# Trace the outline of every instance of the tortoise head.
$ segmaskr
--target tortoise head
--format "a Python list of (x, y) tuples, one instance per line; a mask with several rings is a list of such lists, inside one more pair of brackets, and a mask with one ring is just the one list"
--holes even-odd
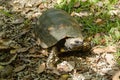
[(83, 45), (83, 39), (79, 38), (68, 38), (67, 40), (66, 38), (65, 44), (64, 44), (68, 51), (69, 50), (71, 51), (74, 50), (72, 51), (76, 50), (80, 50)]

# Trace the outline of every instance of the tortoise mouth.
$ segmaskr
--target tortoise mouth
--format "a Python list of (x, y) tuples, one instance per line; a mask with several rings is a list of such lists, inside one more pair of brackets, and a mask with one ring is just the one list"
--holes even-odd
[(74, 45), (74, 47), (67, 47), (67, 50), (70, 51), (76, 51), (81, 50), (82, 46), (82, 44), (79, 46)]

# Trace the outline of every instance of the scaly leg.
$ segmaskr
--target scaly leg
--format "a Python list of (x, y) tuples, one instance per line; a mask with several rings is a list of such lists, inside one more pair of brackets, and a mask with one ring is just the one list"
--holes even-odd
[(53, 47), (49, 55), (46, 63), (46, 67), (49, 69), (53, 69), (54, 67), (54, 65), (58, 59), (57, 55), (56, 57), (58, 50), (57, 52), (57, 47)]

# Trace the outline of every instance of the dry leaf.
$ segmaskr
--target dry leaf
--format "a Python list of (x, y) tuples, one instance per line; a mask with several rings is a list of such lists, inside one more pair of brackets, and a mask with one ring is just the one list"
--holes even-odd
[(120, 80), (120, 72), (119, 70), (116, 74), (115, 72), (115, 76), (114, 74), (112, 80)]
[(97, 46), (92, 49), (92, 53), (96, 54), (105, 53), (113, 53), (117, 52), (117, 51), (116, 47), (112, 46), (106, 46), (108, 47), (101, 46), (103, 47), (99, 46)]
[(10, 44), (14, 42), (14, 41), (7, 39), (0, 39), (0, 49), (6, 49), (10, 47)]
[(4, 67), (0, 72), (0, 80), (3, 78), (5, 78), (9, 76), (13, 73), (13, 66), (8, 65)]
[(86, 11), (82, 11), (84, 12), (78, 12), (80, 13), (75, 12), (73, 12), (72, 11), (71, 16), (79, 16), (77, 17), (89, 16), (91, 14)]
[(100, 43), (103, 44), (107, 43), (106, 42), (106, 40), (105, 39), (101, 39)]
[(88, 0), (81, 0), (82, 2), (86, 2)]
[(59, 4), (63, 2), (65, 0), (56, 0), (57, 2), (57, 4)]
[(76, 6), (76, 8), (80, 6), (80, 2), (79, 1), (75, 3), (74, 6), (75, 8)]
[(103, 2), (101, 1), (99, 1), (96, 5), (100, 7), (103, 7)]
[(41, 10), (47, 8), (48, 4), (49, 3), (41, 3), (39, 6), (39, 7)]
[(10, 50), (10, 52), (11, 54), (20, 53), (24, 52), (28, 50), (28, 48), (17, 48), (19, 49), (14, 49)]
[(14, 72), (18, 72), (26, 68), (26, 67), (25, 63), (24, 65), (16, 67), (14, 70)]
[(102, 24), (103, 22), (103, 20), (99, 18), (96, 20), (95, 19), (95, 23), (98, 24)]
[(49, 54), (47, 50), (41, 50), (40, 53), (42, 53), (43, 56), (48, 56)]
[(70, 76), (72, 76), (72, 80), (85, 80), (85, 77), (81, 74), (77, 73), (75, 69), (73, 75)]
[(73, 70), (75, 68), (73, 66), (66, 61), (63, 61), (63, 62), (57, 65), (57, 70), (61, 72), (69, 72)]
[(111, 65), (114, 66), (116, 62), (115, 62), (113, 54), (106, 54), (105, 57), (106, 61)]
[(97, 54), (104, 53), (104, 51), (105, 51), (103, 47), (99, 47), (97, 46), (92, 49), (92, 53)]
[(45, 63), (43, 63), (39, 65), (37, 71), (38, 74), (42, 73), (45, 69), (46, 68)]
[(2, 6), (0, 6), (0, 10), (3, 10), (5, 8)]
[(112, 46), (109, 46), (105, 48), (105, 52), (112, 53), (118, 52), (117, 51), (116, 47)]
[(29, 53), (35, 53), (36, 52), (36, 48), (33, 47), (29, 49)]

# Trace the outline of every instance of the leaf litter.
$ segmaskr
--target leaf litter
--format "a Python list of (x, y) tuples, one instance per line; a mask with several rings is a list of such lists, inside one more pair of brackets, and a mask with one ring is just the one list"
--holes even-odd
[[(69, 56), (61, 57), (55, 65), (56, 65), (53, 70), (47, 69), (46, 68), (46, 61), (49, 54), (49, 53), (42, 49), (37, 45), (36, 40), (32, 33), (32, 28), (31, 23), (33, 22), (27, 22), (26, 19), (33, 20), (31, 19), (35, 17), (42, 14), (42, 11), (46, 10), (48, 8), (53, 8), (53, 4), (57, 1), (52, 0), (43, 2), (43, 0), (11, 0), (9, 6), (11, 6), (11, 11), (12, 9), (13, 13), (8, 13), (7, 11), (7, 14), (0, 13), (0, 18), (1, 16), (0, 23), (0, 52), (1, 50), (0, 57), (0, 61), (5, 65), (0, 64), (2, 67), (0, 70), (0, 79), (12, 79), (10, 80), (18, 79), (23, 80), (21, 79), (30, 80), (34, 80), (32, 79), (41, 80), (54, 80), (59, 79), (64, 80), (111, 80), (109, 79), (115, 80), (119, 79), (120, 74), (119, 73), (120, 68), (118, 64), (116, 63), (114, 55), (117, 51), (117, 50), (116, 46), (96, 46), (92, 48), (92, 52), (93, 53), (88, 56)], [(75, 11), (74, 15), (76, 16), (76, 15), (80, 17), (82, 16), (86, 16), (91, 15), (86, 12), (81, 13), (76, 13)], [(4, 2), (2, 3), (6, 6), (0, 6), (0, 10), (9, 11), (5, 2)], [(101, 23), (102, 19), (98, 19), (97, 18), (96, 23)], [(76, 7), (80, 6), (76, 2), (75, 7)], [(13, 14), (17, 14), (20, 13), (20, 15), (15, 15)], [(9, 60), (6, 54), (8, 55), (9, 54)], [(6, 59), (9, 61), (5, 63)], [(76, 53), (80, 55), (80, 52)], [(8, 4), (9, 2), (6, 1)], [(74, 53), (75, 52), (71, 53), (74, 54)], [(73, 62), (72, 63), (72, 64), (69, 63)], [(13, 16), (8, 16), (11, 15)], [(62, 68), (62, 73), (61, 71)]]

